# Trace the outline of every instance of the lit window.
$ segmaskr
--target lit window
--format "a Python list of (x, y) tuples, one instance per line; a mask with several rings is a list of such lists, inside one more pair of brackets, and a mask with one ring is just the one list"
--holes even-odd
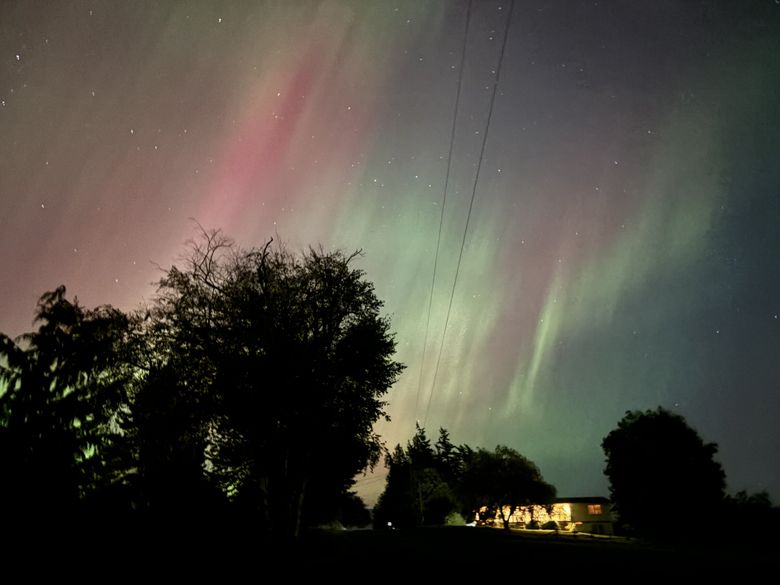
[(591, 515), (601, 515), (602, 513), (602, 508), (600, 504), (590, 504), (592, 505), (588, 505), (588, 513)]

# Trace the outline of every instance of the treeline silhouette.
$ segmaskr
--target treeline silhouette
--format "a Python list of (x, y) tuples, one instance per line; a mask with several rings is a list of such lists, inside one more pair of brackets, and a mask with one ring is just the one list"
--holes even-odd
[[(753, 548), (767, 548), (778, 540), (776, 528), (780, 515), (780, 509), (774, 507), (767, 492), (726, 494), (726, 473), (716, 458), (717, 444), (705, 442), (683, 417), (660, 407), (649, 411), (629, 411), (602, 441), (616, 533), (666, 543), (713, 542), (747, 544)], [(544, 480), (538, 467), (515, 450), (501, 445), (492, 450), (453, 444), (448, 431), (442, 428), (434, 444), (420, 425), (405, 447), (398, 444), (384, 459), (388, 471), (387, 484), (374, 509), (374, 527), (379, 528), (413, 528), (426, 525), (464, 524), (477, 518), (491, 522), (498, 518), (508, 530), (510, 516), (518, 507), (532, 504), (550, 506), (556, 495), (556, 489)]]
[(298, 256), (269, 241), (263, 248), (242, 249), (219, 231), (203, 231), (190, 245), (182, 267), (169, 268), (159, 282), (156, 299), (148, 306), (128, 314), (108, 306), (90, 310), (67, 298), (64, 285), (41, 296), (35, 315), (36, 330), (14, 340), (0, 334), (0, 507), (7, 526), (13, 523), (60, 523), (77, 518), (176, 522), (182, 524), (232, 517), (252, 524), (254, 533), (273, 538), (296, 536), (302, 527), (349, 517), (366, 521), (367, 511), (351, 490), (355, 474), (378, 461), (383, 448), (372, 424), (385, 414), (383, 397), (404, 367), (392, 359), (396, 345), (371, 283), (352, 265), (355, 255), (311, 249)]
[(480, 448), (474, 449), (467, 445), (453, 445), (446, 429), (441, 428), (436, 442), (433, 446), (424, 429), (417, 425), (415, 434), (405, 447), (398, 445), (386, 457), (388, 472), (387, 484), (374, 510), (375, 528), (407, 528), (425, 525), (460, 524), (474, 519), (478, 512), (483, 520), (501, 517), (504, 528), (509, 529), (509, 518), (518, 506), (551, 504), (556, 494), (555, 488), (544, 480), (538, 466), (512, 448), (499, 445), (492, 451)]
[[(374, 526), (406, 528), (471, 520), (477, 511), (502, 518), (505, 528), (515, 506), (552, 503), (556, 489), (544, 480), (537, 466), (512, 448), (501, 446), (491, 450), (453, 444), (443, 428), (434, 445), (420, 426), (408, 443), (387, 454), (372, 425), (386, 414), (383, 398), (404, 367), (393, 359), (396, 344), (371, 283), (352, 265), (356, 255), (312, 249), (297, 255), (270, 241), (261, 248), (242, 249), (219, 231), (200, 231), (180, 266), (165, 270), (152, 303), (128, 314), (106, 305), (89, 310), (67, 297), (64, 285), (41, 296), (35, 314), (36, 330), (14, 339), (0, 333), (0, 515), (7, 534), (12, 526), (72, 525), (78, 523), (204, 525), (226, 521), (250, 524), (255, 537), (277, 541), (299, 535), (303, 528), (335, 521), (356, 525), (369, 524), (369, 512), (353, 491), (355, 475), (385, 457), (389, 481), (374, 511)], [(622, 532), (659, 539), (734, 526), (762, 538), (771, 535), (779, 516), (767, 493), (726, 495), (724, 470), (714, 458), (717, 446), (703, 441), (681, 416), (662, 410), (628, 413), (603, 440), (611, 495)]]
[(738, 540), (745, 534), (765, 542), (778, 540), (775, 528), (780, 517), (780, 509), (773, 507), (767, 491), (750, 494), (742, 490), (733, 495), (726, 494), (726, 472), (715, 458), (718, 448), (716, 443), (706, 443), (682, 416), (659, 407), (655, 410), (628, 411), (601, 443), (606, 457), (605, 473), (610, 483), (610, 496), (617, 514), (619, 532), (659, 540), (672, 541), (713, 539)]

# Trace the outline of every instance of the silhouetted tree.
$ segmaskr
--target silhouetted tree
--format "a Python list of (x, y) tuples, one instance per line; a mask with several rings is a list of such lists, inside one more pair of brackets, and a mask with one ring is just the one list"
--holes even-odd
[(498, 445), (493, 452), (483, 449), (477, 449), (466, 454), (463, 465), (461, 488), (465, 515), (472, 518), (483, 507), (487, 509), (486, 516), (492, 519), (497, 513), (501, 518), (505, 529), (509, 529), (509, 518), (519, 506), (525, 506), (533, 504), (546, 505), (551, 503), (556, 493), (554, 486), (545, 482), (538, 467), (531, 461), (512, 448)]
[(392, 453), (388, 453), (385, 458), (385, 464), (388, 469), (387, 483), (373, 511), (374, 526), (378, 528), (390, 527), (412, 527), (421, 524), (421, 512), (416, 487), (412, 479), (411, 463), (402, 445), (397, 445)]
[(349, 492), (342, 496), (340, 503), (340, 512), (339, 519), (342, 525), (349, 527), (363, 527), (371, 525), (371, 515), (363, 500), (358, 495), (353, 492)]
[(105, 453), (118, 438), (117, 415), (119, 407), (125, 400), (125, 388), (131, 372), (121, 357), (128, 328), (128, 320), (123, 313), (108, 306), (87, 310), (65, 298), (65, 286), (41, 296), (35, 316), (38, 330), (13, 340), (0, 333), (0, 454), (3, 476), (0, 486), (1, 506), (6, 509), (6, 519), (12, 514), (45, 518), (74, 512), (121, 480), (121, 473), (106, 464)]
[(780, 518), (780, 509), (773, 507), (769, 494), (765, 491), (749, 494), (745, 491), (740, 491), (732, 496), (726, 496), (722, 520), (723, 524), (728, 530), (727, 534), (743, 536), (746, 532), (767, 546), (778, 541), (776, 530), (777, 523)]
[(453, 445), (446, 429), (440, 429), (437, 443), (433, 447), (424, 430), (417, 425), (415, 434), (404, 449), (399, 444), (386, 459), (388, 471), (387, 484), (374, 510), (375, 526), (382, 527), (390, 522), (397, 527), (412, 527), (424, 524), (443, 524), (452, 512), (458, 511), (468, 518), (473, 518), (482, 507), (487, 507), (486, 517), (504, 516), (504, 523), (507, 528), (509, 517), (518, 506), (533, 504), (549, 505), (555, 495), (555, 488), (544, 481), (539, 470), (534, 463), (508, 447), (498, 446), (495, 451), (480, 449), (474, 450), (467, 445)]
[(125, 440), (131, 450), (131, 458), (127, 464), (137, 508), (145, 515), (157, 519), (174, 518), (179, 521), (203, 521), (226, 500), (216, 484), (204, 471), (208, 435), (205, 423), (209, 418), (209, 403), (180, 377), (173, 363), (150, 370), (135, 385), (127, 415), (124, 419)]
[(150, 314), (149, 332), (159, 358), (155, 369), (171, 366), (177, 380), (166, 381), (166, 388), (176, 387), (175, 402), (191, 414), (189, 439), (206, 472), (234, 502), (258, 512), (265, 527), (278, 535), (296, 535), (300, 529), (306, 493), (314, 489), (326, 494), (345, 493), (354, 474), (378, 459), (382, 445), (372, 429), (375, 421), (385, 414), (382, 397), (403, 368), (392, 360), (395, 347), (388, 320), (380, 315), (381, 304), (363, 272), (350, 266), (358, 254), (327, 253), (312, 249), (298, 257), (270, 242), (261, 249), (242, 250), (215, 230), (193, 243), (184, 269), (172, 267), (159, 283), (159, 296)]
[(453, 485), (459, 480), (462, 469), (462, 462), (461, 449), (452, 443), (450, 439), (449, 432), (443, 428), (439, 428), (439, 436), (435, 445), (435, 461), (436, 467), (443, 479)]
[[(354, 478), (345, 476), (343, 471), (339, 471), (339, 467), (324, 470), (310, 481), (304, 505), (302, 521), (304, 526), (321, 526), (339, 522), (345, 526), (364, 526), (371, 523), (370, 514), (362, 501), (352, 490), (355, 484)], [(362, 515), (361, 508), (369, 516), (368, 520)]]
[[(438, 448), (434, 449), (424, 429), (417, 425), (415, 434), (407, 444), (405, 449), (399, 445), (387, 456), (385, 461), (388, 471), (387, 484), (377, 503), (374, 512), (376, 527), (385, 527), (389, 521), (394, 527), (407, 528), (424, 524), (433, 525), (443, 524), (448, 514), (457, 508), (457, 501), (452, 488), (443, 471), (446, 466)], [(452, 446), (452, 453), (447, 447), (447, 457), (454, 457), (455, 446)], [(444, 430), (444, 441), (449, 442), (448, 436)], [(454, 465), (448, 458), (447, 465)]]
[(768, 511), (773, 506), (769, 494), (765, 491), (749, 494), (743, 490), (738, 492), (733, 496), (727, 496), (726, 501), (741, 508), (756, 510), (759, 514)]
[(610, 493), (621, 521), (641, 535), (659, 538), (665, 531), (669, 537), (680, 532), (672, 529), (672, 518), (689, 507), (702, 513), (692, 519), (700, 528), (719, 514), (724, 495), (725, 475), (720, 464), (712, 458), (717, 451), (716, 443), (704, 443), (696, 431), (689, 426), (683, 417), (659, 407), (656, 411), (628, 411), (616, 428), (605, 437), (602, 444), (606, 457), (605, 473), (610, 482)]

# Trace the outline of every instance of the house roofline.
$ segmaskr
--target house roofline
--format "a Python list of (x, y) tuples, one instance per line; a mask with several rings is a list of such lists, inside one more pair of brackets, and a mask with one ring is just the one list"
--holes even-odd
[(609, 499), (605, 497), (599, 496), (594, 496), (592, 497), (578, 497), (556, 498), (552, 501), (555, 503), (584, 503), (605, 504), (610, 503)]

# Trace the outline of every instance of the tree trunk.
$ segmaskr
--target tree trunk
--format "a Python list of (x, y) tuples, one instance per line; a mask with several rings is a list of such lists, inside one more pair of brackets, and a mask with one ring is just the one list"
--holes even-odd
[(504, 509), (505, 508), (501, 507), (501, 515), (503, 523), (504, 530), (510, 530), (510, 520), (516, 509), (516, 505), (509, 506), (508, 514), (504, 515)]
[(273, 533), (273, 518), (271, 512), (271, 499), (269, 495), (269, 486), (270, 482), (268, 477), (262, 477), (259, 479), (260, 495), (260, 502), (265, 534), (268, 535)]
[(291, 498), (290, 507), (290, 535), (295, 538), (299, 536), (300, 532), (306, 485), (307, 484), (306, 480), (302, 480), (298, 490), (290, 494)]

